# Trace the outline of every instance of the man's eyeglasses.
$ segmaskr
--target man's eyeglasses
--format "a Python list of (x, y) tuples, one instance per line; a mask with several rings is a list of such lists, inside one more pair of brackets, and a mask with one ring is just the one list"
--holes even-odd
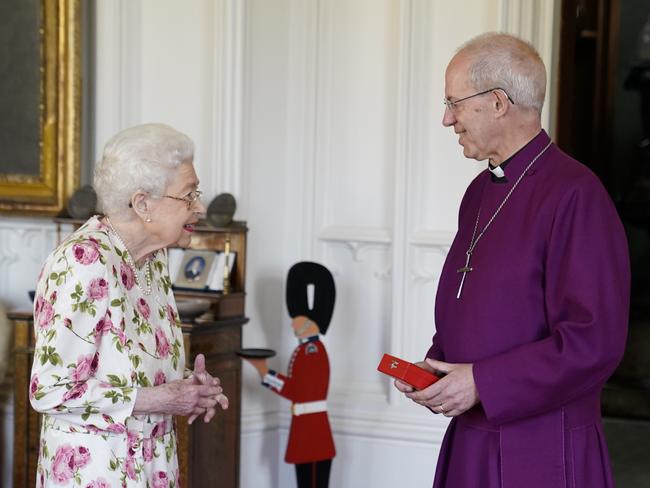
[(176, 200), (185, 202), (189, 211), (190, 211), (196, 202), (202, 195), (202, 191), (197, 189), (192, 191), (183, 197), (179, 197), (168, 195), (162, 195), (162, 197)]
[(478, 96), (493, 92), (493, 91), (498, 90), (503, 92), (510, 103), (515, 104), (515, 103), (504, 89), (497, 87), (491, 88), (457, 100), (452, 100), (446, 97), (443, 101), (446, 107), (449, 111), (453, 111), (456, 109), (456, 105), (461, 102)]

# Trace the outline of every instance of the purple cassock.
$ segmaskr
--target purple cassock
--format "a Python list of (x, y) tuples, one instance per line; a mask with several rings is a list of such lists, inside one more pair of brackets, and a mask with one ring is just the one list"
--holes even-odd
[(623, 355), (627, 332), (630, 281), (628, 251), (624, 230), (611, 200), (595, 174), (551, 144), (524, 176), (474, 249), (460, 298), (457, 298), (463, 268), (480, 206), (478, 235), (527, 166), (551, 141), (543, 130), (510, 160), (505, 169), (507, 183), (496, 183), (487, 170), (476, 177), (467, 189), (459, 211), (459, 229), (444, 265), (437, 293), (435, 314), (437, 331), (426, 356), (452, 363), (471, 363), (481, 403), (451, 421), (442, 445), (434, 483), (434, 488), (517, 488), (614, 487), (600, 414), (600, 394), (604, 383), (612, 373)]

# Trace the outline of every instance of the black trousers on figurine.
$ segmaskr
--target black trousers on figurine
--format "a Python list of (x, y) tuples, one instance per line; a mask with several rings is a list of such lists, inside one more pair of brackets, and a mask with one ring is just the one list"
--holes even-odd
[(328, 488), (332, 459), (308, 463), (296, 464), (297, 488)]

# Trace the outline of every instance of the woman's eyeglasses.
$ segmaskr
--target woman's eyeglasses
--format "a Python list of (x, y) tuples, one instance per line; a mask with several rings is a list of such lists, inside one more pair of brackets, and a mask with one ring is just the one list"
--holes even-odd
[(192, 191), (183, 197), (178, 197), (170, 195), (162, 195), (162, 197), (176, 200), (185, 202), (188, 210), (191, 210), (195, 203), (202, 195), (202, 191), (197, 189)]
[[(191, 210), (195, 203), (201, 196), (203, 192), (197, 189), (192, 191), (183, 197), (178, 197), (170, 195), (162, 195), (161, 198), (168, 198), (176, 200), (185, 202), (188, 210)], [(128, 205), (131, 209), (133, 206), (131, 202), (130, 201)]]

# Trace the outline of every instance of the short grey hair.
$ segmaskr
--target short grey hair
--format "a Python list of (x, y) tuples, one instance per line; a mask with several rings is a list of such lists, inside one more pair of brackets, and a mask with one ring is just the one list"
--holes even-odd
[(173, 170), (186, 161), (192, 161), (194, 154), (194, 143), (188, 136), (166, 125), (157, 123), (150, 123), (132, 127), (119, 132), (106, 143), (102, 157), (94, 171), (94, 185), (98, 198), (98, 207), (101, 212), (110, 215), (124, 215), (128, 213), (131, 197), (138, 191), (143, 191), (159, 197), (164, 193)]
[(469, 75), (470, 81), (476, 90), (480, 91), (498, 87), (504, 90), (516, 105), (534, 109), (541, 114), (546, 92), (546, 70), (543, 62), (537, 50), (529, 43), (510, 34), (491, 32), (477, 36), (460, 47), (457, 52), (471, 57)]

